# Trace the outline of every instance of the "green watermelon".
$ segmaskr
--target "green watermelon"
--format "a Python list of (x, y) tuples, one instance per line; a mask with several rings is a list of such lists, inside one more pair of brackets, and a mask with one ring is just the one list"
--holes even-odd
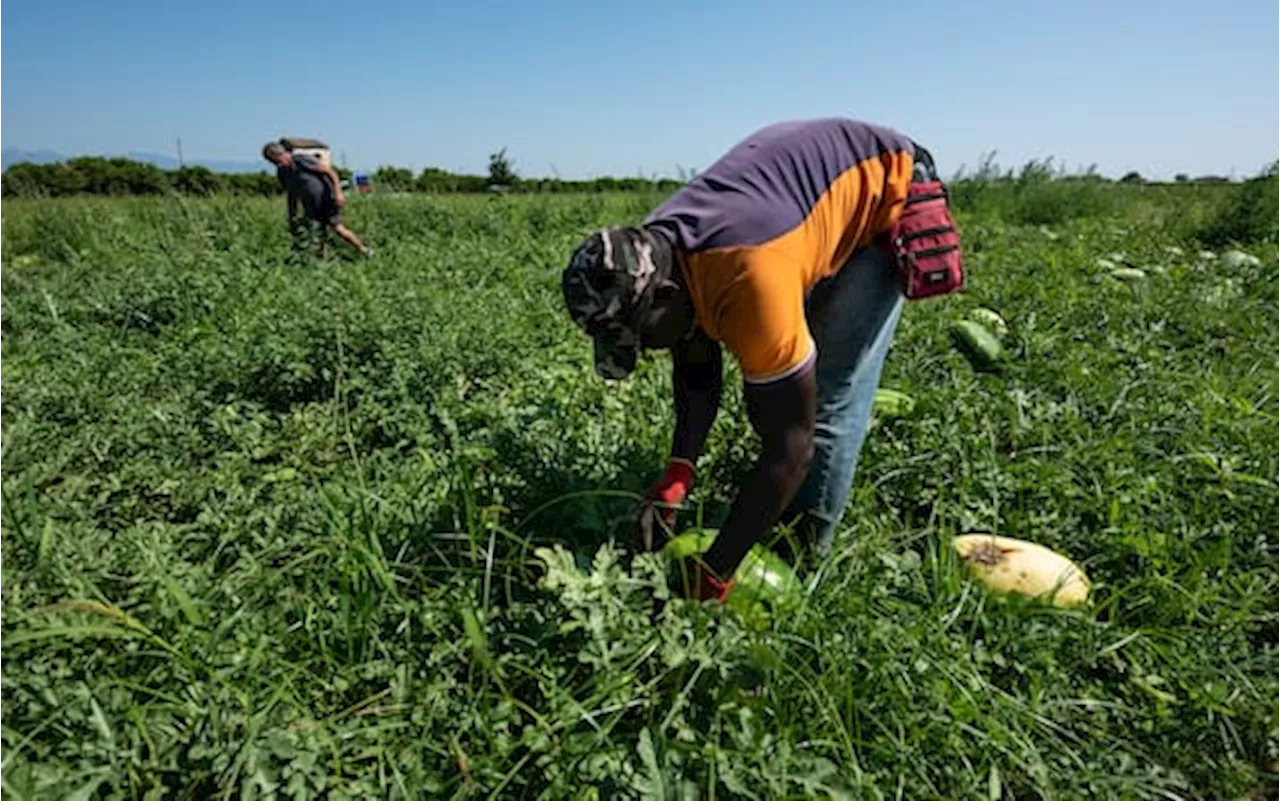
[(999, 338), (1003, 339), (1008, 333), (1008, 328), (1003, 318), (996, 311), (986, 308), (980, 307), (972, 310), (968, 313), (968, 318), (993, 330)]
[(878, 388), (875, 393), (873, 404), (873, 411), (878, 415), (885, 417), (899, 417), (909, 415), (915, 408), (915, 400), (904, 393), (895, 390), (884, 388)]
[[(727, 605), (752, 622), (764, 623), (772, 614), (787, 612), (799, 606), (803, 591), (801, 582), (789, 565), (765, 546), (757, 544), (752, 547), (735, 572), (736, 583), (727, 600)], [(676, 564), (690, 556), (703, 554), (708, 550), (718, 534), (718, 529), (691, 528), (669, 540), (661, 551)]]
[(955, 345), (978, 370), (994, 370), (1003, 357), (1003, 353), (999, 340), (994, 334), (981, 324), (972, 320), (962, 320), (952, 324), (949, 330), (950, 335)]

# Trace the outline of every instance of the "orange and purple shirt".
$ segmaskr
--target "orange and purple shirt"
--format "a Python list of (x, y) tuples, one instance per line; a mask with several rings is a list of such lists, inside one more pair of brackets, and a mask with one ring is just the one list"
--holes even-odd
[(846, 119), (834, 118), (781, 123), (755, 131), (651, 213), (644, 224), (667, 235), (673, 241), (701, 329), (732, 351), (749, 383), (766, 383), (794, 375), (817, 356), (805, 315), (805, 299), (812, 286), (841, 269), (855, 250), (867, 246), (898, 219), (912, 178), (915, 147), (908, 137), (888, 128)]

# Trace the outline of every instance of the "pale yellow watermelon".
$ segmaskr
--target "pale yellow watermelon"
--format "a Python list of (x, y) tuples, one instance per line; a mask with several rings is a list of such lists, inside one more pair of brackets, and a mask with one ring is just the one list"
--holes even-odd
[(983, 532), (956, 536), (953, 542), (956, 552), (971, 572), (993, 591), (999, 593), (1014, 593), (1034, 598), (1050, 597), (1054, 606), (1065, 607), (1077, 605), (1087, 599), (1091, 585), (1083, 570), (1068, 558), (1038, 544)]

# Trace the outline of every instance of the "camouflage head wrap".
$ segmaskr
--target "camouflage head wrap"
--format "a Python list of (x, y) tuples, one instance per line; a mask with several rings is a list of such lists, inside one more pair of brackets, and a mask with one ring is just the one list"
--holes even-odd
[(666, 275), (658, 268), (669, 250), (659, 238), (644, 228), (606, 228), (591, 235), (578, 246), (562, 276), (562, 292), (570, 315), (576, 324), (594, 340), (594, 360), (597, 373), (607, 379), (623, 379), (634, 370), (640, 345), (638, 327), (653, 299), (654, 289)]

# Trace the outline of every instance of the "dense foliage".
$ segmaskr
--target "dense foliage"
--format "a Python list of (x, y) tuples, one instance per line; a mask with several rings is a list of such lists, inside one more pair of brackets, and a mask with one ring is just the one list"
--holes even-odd
[(1273, 164), (1268, 171), (1233, 188), (1208, 219), (1201, 223), (1195, 232), (1197, 239), (1210, 246), (1219, 246), (1235, 242), (1276, 241), (1278, 224), (1277, 210), (1280, 206), (1280, 184), (1277, 180), (1277, 165)]
[(154, 165), (123, 158), (80, 157), (64, 162), (45, 164), (20, 163), (10, 166), (0, 177), (0, 192), (5, 197), (62, 197), (80, 195), (158, 195), (174, 192), (192, 195), (223, 193), (242, 195), (275, 195), (283, 192), (273, 172), (235, 174), (215, 173), (204, 167), (188, 167), (166, 171)]
[[(1277, 681), (1277, 247), (1265, 234), (1243, 244), (1262, 264), (1202, 252), (1195, 235), (1237, 200), (1229, 187), (1106, 185), (1087, 195), (1028, 178), (1022, 186), (973, 187), (958, 199), (971, 276), (968, 292), (908, 308), (883, 378), (918, 401), (908, 417), (874, 421), (833, 560), (807, 579), (804, 608), (761, 631), (720, 609), (669, 601), (655, 620), (654, 597), (665, 593), (657, 564), (621, 549), (635, 497), (661, 467), (672, 428), (667, 358), (651, 359), (624, 385), (602, 383), (589, 368), (589, 345), (562, 313), (557, 277), (572, 246), (594, 226), (638, 219), (661, 195), (353, 197), (350, 225), (379, 250), (375, 260), (314, 262), (291, 256), (279, 198), (6, 200), (3, 218), (3, 791), (14, 798), (405, 798), (426, 797), (1239, 798), (1276, 783)], [(947, 538), (975, 527), (1038, 541), (1077, 559), (1097, 584), (1092, 606), (1070, 612), (987, 594), (955, 567)], [(732, 377), (686, 518), (717, 522), (756, 448)], [(1000, 372), (977, 374), (947, 340), (947, 324), (978, 304), (998, 310), (1010, 324), (1009, 359)], [(1121, 261), (1146, 269), (1145, 282), (1114, 282), (1106, 272)]]
[[(284, 194), (271, 169), (253, 173), (216, 173), (198, 166), (165, 171), (151, 164), (121, 158), (82, 157), (59, 163), (41, 164), (24, 163), (12, 165), (0, 177), (0, 192), (5, 197), (35, 198), (86, 195), (157, 195), (171, 193), (198, 196), (218, 194), (272, 196)], [(466, 175), (429, 167), (416, 176), (406, 168), (381, 166), (371, 176), (373, 186), (380, 192), (417, 192), (439, 194), (491, 192), (496, 189), (528, 194), (598, 192), (667, 192), (678, 186), (677, 180), (608, 177), (579, 181), (550, 178), (519, 178), (503, 153), (498, 153), (492, 158), (488, 175)], [(344, 180), (352, 176), (349, 170), (335, 167)]]

